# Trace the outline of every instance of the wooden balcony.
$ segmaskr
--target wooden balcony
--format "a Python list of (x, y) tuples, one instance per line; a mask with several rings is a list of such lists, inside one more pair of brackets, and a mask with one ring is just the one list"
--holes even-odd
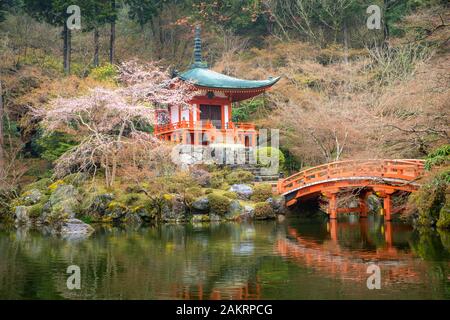
[(154, 129), (155, 135), (159, 135), (173, 132), (179, 130), (183, 129), (192, 131), (197, 130), (207, 131), (212, 129), (216, 130), (220, 130), (249, 131), (256, 131), (255, 125), (251, 123), (247, 123), (237, 122), (238, 123), (230, 122), (226, 123), (224, 129), (220, 123), (214, 123), (211, 121), (197, 121), (193, 122), (189, 121), (182, 121), (180, 122), (173, 123), (162, 125), (156, 125)]

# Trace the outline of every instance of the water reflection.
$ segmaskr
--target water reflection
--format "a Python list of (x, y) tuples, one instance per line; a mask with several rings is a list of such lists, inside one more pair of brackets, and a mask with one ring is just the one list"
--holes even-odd
[[(290, 218), (281, 223), (270, 221), (245, 224), (229, 223), (212, 223), (152, 226), (137, 228), (127, 228), (111, 226), (99, 226), (91, 239), (73, 241), (47, 236), (35, 230), (13, 229), (0, 225), (0, 298), (15, 299), (248, 299), (269, 299), (404, 298), (450, 298), (449, 261), (450, 237), (449, 233), (428, 231), (415, 232), (408, 226), (401, 224), (387, 224), (371, 217), (358, 221), (349, 220), (336, 222), (305, 220)], [(383, 290), (368, 290), (366, 284), (368, 263), (377, 263), (382, 269)], [(66, 267), (72, 264), (80, 265), (82, 275), (82, 290), (69, 291), (66, 287)]]

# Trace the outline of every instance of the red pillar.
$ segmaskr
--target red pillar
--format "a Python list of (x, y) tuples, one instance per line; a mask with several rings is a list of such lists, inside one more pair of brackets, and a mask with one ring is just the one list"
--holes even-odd
[(333, 242), (337, 242), (338, 240), (338, 235), (337, 220), (335, 219), (333, 219), (329, 221), (330, 231), (330, 235), (331, 239)]
[(330, 197), (329, 198), (329, 209), (330, 219), (337, 219), (337, 197), (336, 193), (331, 193)]
[(384, 200), (383, 205), (384, 210), (385, 214), (385, 221), (391, 221), (392, 205), (391, 195), (390, 194), (386, 194), (386, 195), (383, 200)]
[(387, 222), (385, 225), (385, 241), (387, 245), (388, 248), (391, 248), (393, 243), (392, 234), (392, 227), (391, 222)]

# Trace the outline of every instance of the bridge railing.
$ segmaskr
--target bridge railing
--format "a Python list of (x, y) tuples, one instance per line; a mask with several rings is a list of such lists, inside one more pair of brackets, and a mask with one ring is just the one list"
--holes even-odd
[(424, 171), (424, 160), (408, 159), (394, 160), (384, 159), (382, 160), (357, 160), (339, 161), (326, 164), (304, 170), (278, 182), (278, 190), (279, 194), (284, 194), (290, 191), (295, 190), (307, 185), (318, 182), (341, 178), (354, 177), (362, 177), (385, 178), (399, 179), (409, 181), (413, 181), (422, 175)]

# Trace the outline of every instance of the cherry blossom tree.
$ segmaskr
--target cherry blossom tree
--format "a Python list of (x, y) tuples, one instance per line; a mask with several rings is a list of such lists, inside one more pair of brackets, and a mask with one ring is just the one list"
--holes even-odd
[(139, 166), (149, 165), (143, 161), (142, 150), (148, 151), (148, 162), (156, 158), (150, 153), (159, 151), (160, 141), (150, 134), (139, 129), (155, 124), (155, 106), (162, 104), (174, 104), (187, 108), (194, 93), (192, 86), (175, 78), (171, 79), (165, 71), (153, 64), (147, 64), (141, 67), (137, 62), (133, 61), (120, 65), (119, 81), (124, 85), (116, 89), (96, 88), (91, 90), (89, 94), (74, 98), (57, 98), (51, 102), (48, 109), (34, 109), (34, 114), (39, 117), (46, 132), (62, 131), (78, 137), (81, 141), (78, 145), (67, 152), (55, 162), (55, 175), (61, 177), (74, 172), (87, 172), (95, 176), (100, 168), (104, 174), (106, 186), (111, 187), (116, 179), (118, 167), (129, 165), (135, 157), (129, 154), (139, 152)]

